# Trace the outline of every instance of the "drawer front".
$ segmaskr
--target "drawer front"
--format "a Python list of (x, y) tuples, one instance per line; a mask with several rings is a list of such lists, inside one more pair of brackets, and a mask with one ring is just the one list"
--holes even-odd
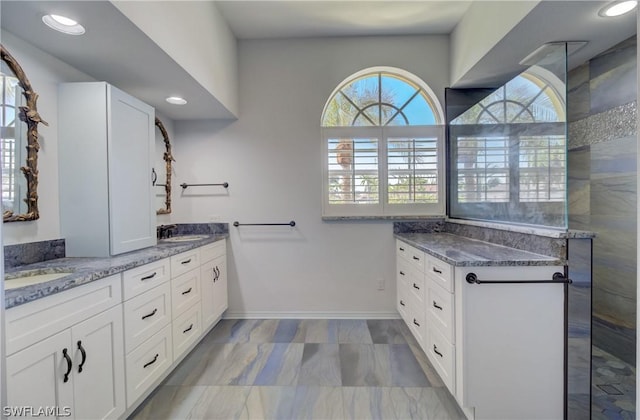
[(126, 375), (127, 407), (132, 404), (158, 379), (163, 375), (173, 362), (172, 345), (171, 326), (167, 325), (157, 333), (143, 343), (131, 353), (126, 356)]
[(201, 290), (200, 269), (190, 271), (178, 277), (171, 280), (171, 287), (172, 291), (171, 295), (172, 311), (172, 315), (174, 318), (185, 312), (186, 310), (195, 306), (199, 306), (201, 297)]
[(407, 288), (410, 293), (416, 300), (416, 304), (424, 308), (426, 296), (426, 285), (424, 274), (415, 270), (411, 270), (407, 279)]
[(410, 265), (423, 273), (425, 270), (425, 260), (426, 260), (424, 252), (421, 251), (416, 248), (401, 241), (397, 240), (396, 244), (397, 255), (401, 257), (410, 262)]
[(452, 266), (442, 261), (435, 258), (429, 256), (427, 264), (427, 268), (426, 272), (430, 278), (431, 278), (435, 281), (442, 287), (446, 290), (452, 293), (454, 292), (453, 270)]
[(125, 352), (129, 353), (146, 340), (170, 323), (171, 319), (171, 294), (170, 283), (165, 283), (157, 287), (124, 303)]
[(455, 347), (441, 334), (437, 328), (429, 328), (428, 335), (428, 346), (425, 350), (430, 360), (443, 381), (451, 393), (454, 394), (455, 388), (455, 372), (454, 368), (455, 358)]
[(123, 299), (128, 300), (169, 280), (170, 278), (170, 258), (165, 259), (144, 265), (124, 272), (123, 275)]
[(170, 257), (171, 261), (171, 278), (175, 278), (187, 272), (200, 266), (200, 253), (199, 249), (195, 249), (179, 254)]
[(121, 303), (122, 299), (122, 286), (121, 275), (118, 274), (83, 285), (6, 310), (5, 319), (6, 343), (6, 354), (10, 355), (20, 350), (75, 324), (80, 320), (86, 319), (103, 311)]
[(191, 344), (198, 340), (202, 332), (201, 323), (201, 310), (199, 305), (193, 307), (174, 320), (172, 326), (173, 334), (173, 353), (176, 360), (188, 349)]
[(454, 323), (454, 299), (452, 294), (442, 288), (436, 283), (430, 279), (427, 283), (427, 299), (426, 304), (428, 316), (428, 321), (429, 325), (439, 329), (449, 342), (455, 344)]
[(200, 248), (200, 258), (201, 264), (212, 260), (218, 257), (226, 255), (226, 240), (222, 239), (211, 244), (204, 246)]
[(424, 349), (427, 342), (427, 334), (426, 311), (423, 303), (420, 302), (411, 295), (408, 298), (408, 306), (406, 322), (420, 346)]

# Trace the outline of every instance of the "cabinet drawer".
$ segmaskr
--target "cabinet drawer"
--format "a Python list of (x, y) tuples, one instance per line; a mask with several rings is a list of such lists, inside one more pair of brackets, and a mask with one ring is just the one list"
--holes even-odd
[(173, 363), (172, 348), (171, 326), (167, 325), (157, 333), (143, 343), (131, 353), (126, 356), (126, 372), (127, 406), (131, 405), (159, 378), (164, 374), (169, 366)]
[(199, 304), (201, 297), (201, 291), (200, 270), (193, 270), (171, 280), (171, 295), (172, 311), (173, 317), (177, 317), (188, 309)]
[(416, 304), (424, 308), (426, 296), (426, 291), (424, 274), (423, 273), (412, 270), (408, 276), (406, 286), (409, 292), (416, 300)]
[(41, 299), (8, 309), (5, 316), (6, 340), (6, 354), (10, 355), (22, 349), (75, 324), (80, 320), (86, 319), (120, 303), (122, 299), (122, 289), (121, 274), (112, 276), (70, 289)]
[(171, 257), (171, 277), (174, 278), (191, 270), (200, 266), (200, 253), (199, 249), (195, 249), (179, 254), (175, 255)]
[(165, 259), (144, 265), (124, 272), (123, 275), (123, 300), (128, 300), (152, 288), (169, 280), (170, 278), (170, 258)]
[(396, 303), (397, 309), (402, 318), (406, 322), (408, 322), (408, 313), (409, 305), (406, 294), (407, 292), (406, 286), (404, 282), (398, 282), (396, 293), (397, 294), (396, 299)]
[(429, 328), (428, 333), (428, 345), (425, 351), (445, 384), (451, 393), (455, 395), (455, 373), (454, 369), (455, 357), (455, 347), (435, 328)]
[(226, 255), (226, 240), (222, 239), (211, 244), (204, 246), (200, 248), (200, 260), (201, 264), (212, 260), (218, 257)]
[(397, 251), (397, 255), (401, 257), (410, 262), (410, 265), (415, 268), (422, 272), (426, 271), (425, 270), (425, 254), (421, 251), (416, 248), (401, 241), (397, 240), (397, 245), (396, 247)]
[(414, 296), (410, 295), (407, 300), (408, 309), (406, 322), (420, 346), (424, 349), (427, 341), (427, 335), (426, 310), (423, 303), (418, 301)]
[(199, 305), (193, 307), (174, 320), (172, 326), (173, 334), (173, 354), (176, 361), (200, 336), (202, 331), (201, 324), (201, 310)]
[(452, 266), (444, 262), (433, 257), (429, 257), (427, 263), (427, 268), (426, 272), (428, 276), (434, 280), (442, 287), (446, 290), (452, 293), (454, 292), (453, 271)]
[(146, 340), (159, 331), (171, 321), (170, 287), (170, 283), (165, 283), (157, 287), (124, 303), (125, 348), (125, 352), (129, 353)]
[(438, 328), (442, 334), (446, 337), (449, 342), (455, 343), (454, 335), (454, 302), (453, 295), (441, 287), (433, 280), (429, 279), (427, 282), (427, 298), (426, 303), (429, 325)]

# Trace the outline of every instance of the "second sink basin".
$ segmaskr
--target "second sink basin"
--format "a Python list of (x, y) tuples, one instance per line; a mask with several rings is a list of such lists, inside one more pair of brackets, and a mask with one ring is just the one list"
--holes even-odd
[(160, 240), (162, 241), (160, 242), (186, 242), (199, 240), (207, 238), (210, 235), (201, 235), (195, 234), (193, 235), (184, 235), (176, 236)]
[(30, 271), (32, 272), (12, 273), (6, 275), (4, 284), (5, 290), (9, 290), (22, 287), (43, 283), (70, 275), (73, 272), (50, 272)]

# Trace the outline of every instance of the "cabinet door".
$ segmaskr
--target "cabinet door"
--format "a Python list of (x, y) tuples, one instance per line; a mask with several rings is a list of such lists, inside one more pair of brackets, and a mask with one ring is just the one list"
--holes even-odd
[(110, 233), (110, 252), (114, 255), (154, 245), (156, 244), (155, 225), (155, 212), (151, 170), (153, 163), (155, 144), (154, 109), (140, 101), (111, 86), (108, 92), (108, 154)]
[(214, 299), (215, 287), (216, 271), (215, 269), (216, 263), (215, 259), (201, 265), (201, 295), (202, 317), (202, 330), (206, 331), (216, 319), (215, 312), (215, 303)]
[(23, 413), (25, 417), (54, 418), (71, 418), (76, 415), (72, 407), (74, 403), (73, 390), (73, 371), (69, 372), (67, 382), (63, 380), (69, 369), (69, 363), (62, 353), (65, 348), (70, 361), (74, 351), (71, 347), (71, 333), (68, 329), (30, 346), (12, 355), (7, 358), (7, 400), (8, 406), (17, 409), (22, 407), (41, 408), (57, 408), (57, 412), (49, 416), (37, 416), (33, 413)]
[(213, 299), (214, 312), (215, 318), (219, 318), (228, 307), (227, 275), (226, 272), (226, 256), (217, 257), (213, 262), (216, 273), (213, 284), (214, 284)]
[(122, 310), (120, 305), (113, 308), (72, 327), (71, 334), (73, 349), (73, 361), (75, 416), (79, 419), (94, 419), (117, 418), (126, 410), (124, 370), (123, 323)]

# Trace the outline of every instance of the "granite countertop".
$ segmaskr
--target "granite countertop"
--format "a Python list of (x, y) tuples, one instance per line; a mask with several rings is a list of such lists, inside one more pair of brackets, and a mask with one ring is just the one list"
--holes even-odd
[(69, 271), (73, 273), (59, 278), (42, 283), (5, 290), (5, 308), (7, 309), (69, 289), (143, 265), (175, 255), (229, 237), (229, 233), (218, 233), (205, 236), (203, 239), (185, 242), (169, 242), (161, 241), (155, 246), (111, 257), (101, 258), (80, 257), (55, 259), (42, 262), (15, 267), (6, 270), (4, 277), (10, 279), (20, 273), (27, 271), (34, 275), (65, 272)]
[(565, 265), (560, 259), (478, 240), (447, 233), (396, 233), (395, 237), (449, 264), (456, 266), (534, 266)]

